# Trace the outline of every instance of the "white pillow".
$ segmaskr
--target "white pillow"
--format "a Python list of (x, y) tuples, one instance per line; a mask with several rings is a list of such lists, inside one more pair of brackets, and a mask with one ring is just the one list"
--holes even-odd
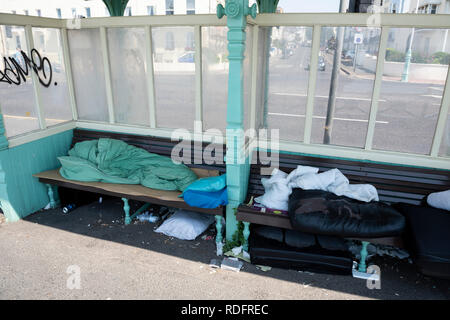
[(432, 207), (440, 209), (449, 210), (450, 212), (450, 190), (446, 190), (448, 191), (436, 192), (431, 194), (427, 197), (427, 201), (428, 205), (432, 206)]
[(215, 219), (212, 215), (183, 210), (177, 210), (172, 216), (165, 220), (163, 224), (155, 230), (155, 232), (162, 233), (168, 236), (176, 237), (176, 238), (184, 240), (193, 240), (207, 229), (209, 225), (213, 223)]

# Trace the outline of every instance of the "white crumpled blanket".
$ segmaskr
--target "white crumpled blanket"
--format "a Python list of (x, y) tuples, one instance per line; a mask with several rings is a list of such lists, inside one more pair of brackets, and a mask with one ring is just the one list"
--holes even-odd
[(306, 190), (321, 190), (331, 192), (339, 196), (346, 196), (350, 198), (366, 202), (375, 201), (379, 200), (377, 191), (375, 187), (369, 184), (350, 184), (348, 179), (337, 169), (332, 169), (322, 173), (318, 173), (319, 169), (314, 167), (304, 166), (299, 166), (288, 175), (284, 172), (278, 169), (274, 169), (270, 178), (263, 178), (261, 181), (265, 189), (265, 194), (255, 199), (256, 202), (272, 209), (284, 210), (288, 210), (288, 200), (293, 188), (300, 188)]
[(450, 190), (446, 190), (448, 191), (436, 192), (431, 194), (427, 197), (427, 201), (428, 205), (432, 206), (432, 207), (445, 210), (449, 210), (450, 212)]

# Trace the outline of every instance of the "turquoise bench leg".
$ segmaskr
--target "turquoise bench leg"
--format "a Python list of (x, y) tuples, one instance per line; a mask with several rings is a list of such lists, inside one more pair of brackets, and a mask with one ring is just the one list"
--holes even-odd
[(48, 194), (50, 202), (50, 208), (54, 209), (55, 208), (58, 206), (59, 200), (58, 192), (56, 188), (50, 184), (46, 184), (46, 185), (48, 189)]
[(125, 225), (129, 225), (131, 222), (130, 211), (130, 207), (128, 201), (128, 199), (124, 198), (122, 198), (122, 199), (124, 203), (124, 207), (123, 207), (125, 214)]
[(218, 215), (215, 216), (216, 222), (216, 228), (217, 232), (216, 237), (216, 244), (221, 244), (223, 239), (222, 236), (222, 216)]
[(368, 254), (367, 247), (369, 243), (370, 242), (364, 241), (362, 241), (362, 246), (361, 250), (360, 255), (361, 256), (359, 265), (358, 270), (359, 272), (363, 272), (365, 273), (367, 269), (366, 262), (367, 256)]
[(250, 233), (250, 223), (248, 222), (243, 222), (244, 226), (243, 234), (244, 238), (243, 250), (247, 252), (248, 252), (248, 240)]

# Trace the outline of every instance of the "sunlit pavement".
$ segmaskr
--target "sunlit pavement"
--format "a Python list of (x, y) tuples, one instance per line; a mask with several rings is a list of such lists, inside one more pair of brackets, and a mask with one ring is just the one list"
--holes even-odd
[[(413, 265), (393, 259), (373, 259), (369, 262), (381, 267), (381, 289), (368, 289), (364, 280), (343, 276), (316, 274), (274, 268), (266, 273), (247, 263), (240, 272), (209, 268), (210, 259), (216, 258), (214, 240), (181, 241), (153, 232), (154, 225), (147, 223), (135, 223), (128, 226), (123, 225), (122, 205), (120, 199), (107, 199), (101, 204), (97, 203), (82, 207), (66, 215), (62, 214), (60, 209), (43, 211), (16, 223), (0, 224), (0, 299), (241, 299), (450, 299), (450, 282), (425, 277), (417, 273)], [(79, 267), (80, 289), (74, 288), (70, 278)], [(207, 233), (214, 234), (213, 226)]]

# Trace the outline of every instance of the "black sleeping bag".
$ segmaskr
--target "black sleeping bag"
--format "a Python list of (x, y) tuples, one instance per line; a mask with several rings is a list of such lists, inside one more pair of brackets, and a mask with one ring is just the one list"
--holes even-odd
[(359, 238), (371, 238), (395, 236), (399, 235), (403, 230), (405, 226), (405, 219), (397, 210), (386, 204), (379, 202), (370, 202), (368, 203), (356, 200), (343, 196), (338, 196), (329, 192), (318, 190), (310, 190), (294, 189), (289, 199), (289, 218), (294, 229), (307, 233)]

